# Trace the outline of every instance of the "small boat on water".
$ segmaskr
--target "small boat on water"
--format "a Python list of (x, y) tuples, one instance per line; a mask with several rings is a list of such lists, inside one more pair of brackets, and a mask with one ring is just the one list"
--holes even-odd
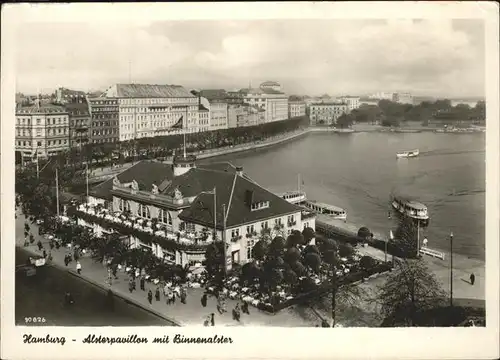
[(420, 226), (428, 226), (430, 218), (428, 214), (428, 210), (426, 206), (419, 202), (406, 198), (399, 196), (393, 196), (392, 201), (392, 207), (396, 210), (401, 214), (409, 217), (418, 221)]
[(306, 193), (302, 191), (288, 191), (290, 192), (286, 192), (279, 195), (281, 197), (285, 200), (293, 204), (299, 204), (306, 201), (307, 200)]
[(306, 200), (302, 205), (307, 208), (312, 210), (320, 214), (326, 215), (334, 219), (341, 220), (347, 220), (347, 212), (343, 209), (329, 204), (318, 202), (314, 200)]
[(397, 158), (410, 158), (419, 156), (419, 149), (416, 149), (411, 151), (407, 151), (401, 152), (396, 154)]

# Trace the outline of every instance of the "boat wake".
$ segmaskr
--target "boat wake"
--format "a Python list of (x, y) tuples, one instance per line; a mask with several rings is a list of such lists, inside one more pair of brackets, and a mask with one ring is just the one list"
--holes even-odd
[(485, 189), (474, 189), (472, 190), (467, 190), (455, 191), (448, 194), (448, 196), (454, 197), (461, 196), (475, 195), (476, 194), (485, 193)]
[(420, 153), (420, 157), (431, 156), (437, 156), (452, 155), (456, 155), (474, 153), (485, 153), (485, 150), (462, 150), (458, 151), (448, 150), (432, 150), (428, 151), (424, 151)]

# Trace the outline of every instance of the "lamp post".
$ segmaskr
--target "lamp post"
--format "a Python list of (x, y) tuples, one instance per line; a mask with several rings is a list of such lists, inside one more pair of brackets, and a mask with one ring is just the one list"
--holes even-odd
[(450, 307), (454, 306), (453, 305), (453, 232), (451, 232), (450, 235)]

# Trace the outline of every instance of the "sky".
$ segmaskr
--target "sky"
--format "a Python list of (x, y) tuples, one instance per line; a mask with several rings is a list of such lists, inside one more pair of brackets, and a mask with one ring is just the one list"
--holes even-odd
[(328, 19), (324, 20), (255, 20), (219, 21), (203, 20), (127, 23), (79, 23), (63, 22), (25, 23), (15, 32), (16, 50), (16, 91), (33, 94), (39, 89), (46, 92), (61, 86), (80, 90), (102, 90), (115, 83), (179, 84), (189, 89), (225, 88), (236, 89), (252, 86), (256, 87), (265, 80), (280, 81), (286, 93), (304, 95), (364, 95), (382, 91), (393, 92), (410, 92), (415, 95), (449, 97), (484, 96), (485, 62), (484, 24), (482, 20), (450, 19), (417, 20)]

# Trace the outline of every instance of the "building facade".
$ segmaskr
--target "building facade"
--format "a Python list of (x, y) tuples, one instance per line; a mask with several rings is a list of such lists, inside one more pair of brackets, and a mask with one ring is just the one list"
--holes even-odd
[(147, 137), (162, 136), (183, 133), (190, 133), (199, 131), (199, 99), (181, 86), (175, 85), (126, 84), (116, 84), (107, 89), (103, 96), (117, 100), (119, 107), (119, 140), (123, 141)]
[(46, 103), (42, 103), (41, 99), (36, 99), (34, 105), (19, 107), (16, 111), (16, 123), (15, 150), (20, 153), (20, 157), (24, 161), (40, 158), (45, 158), (69, 149), (70, 145), (69, 116), (67, 112), (63, 107)]
[(288, 98), (284, 93), (270, 89), (244, 89), (240, 91), (245, 94), (243, 100), (245, 104), (252, 105), (265, 111), (265, 122), (267, 123), (276, 121), (280, 121), (288, 119)]
[(352, 110), (358, 109), (360, 106), (360, 99), (359, 97), (351, 96), (344, 96), (339, 98), (340, 102), (341, 102), (347, 105), (349, 114)]
[(69, 103), (77, 102), (86, 98), (86, 95), (84, 91), (80, 91), (68, 89), (63, 87), (57, 89), (54, 95), (54, 102), (58, 104), (63, 105)]
[(210, 119), (210, 110), (203, 105), (201, 104), (199, 105), (198, 114), (198, 131), (202, 132), (207, 131), (209, 131), (211, 126)]
[(343, 114), (348, 114), (348, 108), (347, 104), (333, 103), (314, 103), (310, 105), (309, 111), (309, 115), (311, 124), (316, 125), (335, 125), (338, 118)]
[(301, 117), (306, 115), (306, 103), (302, 101), (289, 101), (289, 118)]
[(90, 143), (94, 144), (113, 143), (119, 141), (119, 111), (118, 100), (116, 99), (104, 97), (99, 97), (97, 98), (88, 98), (88, 102), (91, 116), (89, 133)]
[[(150, 248), (156, 256), (184, 266), (191, 263), (203, 261), (206, 247), (215, 241), (223, 241), (226, 245), (226, 260), (229, 267), (234, 263), (242, 264), (253, 259), (252, 249), (255, 244), (263, 235), (267, 234), (272, 237), (279, 235), (286, 237), (293, 230), (302, 231), (306, 226), (315, 229), (315, 216), (313, 212), (305, 210), (284, 200), (261, 187), (244, 174), (242, 168), (235, 167), (228, 163), (210, 164), (197, 167), (194, 156), (188, 157), (175, 157), (172, 165), (155, 162), (142, 161), (91, 190), (88, 205), (81, 206), (79, 210), (95, 214), (98, 208), (103, 208), (109, 217), (121, 216), (121, 223), (126, 224), (134, 222), (134, 228), (149, 234), (158, 235), (151, 241), (143, 241), (136, 237), (130, 236), (130, 241), (133, 246)], [(100, 231), (99, 227), (85, 220), (80, 222), (88, 226), (94, 226), (94, 230)]]
[(272, 81), (268, 81), (261, 83), (259, 87), (263, 90), (270, 90), (278, 92), (280, 92), (282, 91), (282, 87), (281, 86), (278, 82)]
[(409, 93), (394, 93), (392, 97), (392, 101), (395, 102), (402, 104), (413, 104), (414, 100), (412, 95)]
[(79, 98), (71, 102), (67, 102), (64, 107), (68, 113), (69, 119), (69, 129), (70, 147), (80, 147), (86, 144), (90, 141), (90, 137), (89, 133), (90, 129), (90, 113), (89, 106), (87, 102), (86, 98), (81, 99)]

